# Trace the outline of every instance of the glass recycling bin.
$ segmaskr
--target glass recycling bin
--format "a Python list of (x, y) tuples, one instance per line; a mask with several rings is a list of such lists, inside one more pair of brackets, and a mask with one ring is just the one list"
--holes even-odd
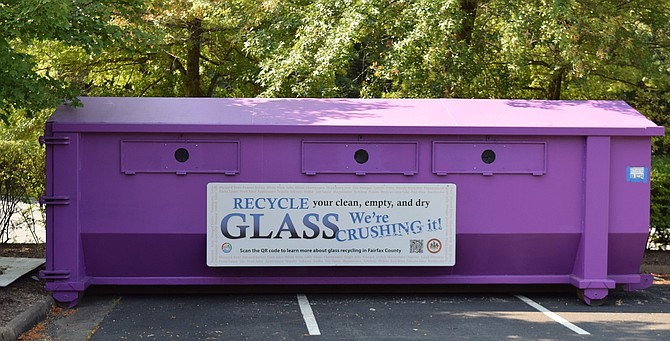
[(600, 303), (617, 284), (630, 291), (650, 287), (653, 277), (639, 273), (649, 228), (650, 139), (665, 132), (622, 101), (557, 101), (434, 99), (217, 99), (189, 98), (84, 98), (80, 106), (62, 105), (48, 120), (41, 142), (46, 145), (47, 187), (43, 201), (47, 208), (47, 265), (41, 275), (57, 303), (74, 306), (90, 285), (390, 285), (515, 284), (572, 284), (587, 304)]

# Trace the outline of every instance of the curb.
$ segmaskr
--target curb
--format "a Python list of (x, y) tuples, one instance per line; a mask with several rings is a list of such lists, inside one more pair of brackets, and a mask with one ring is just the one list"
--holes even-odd
[(643, 264), (641, 267), (641, 272), (647, 273), (666, 274), (670, 274), (670, 265), (647, 265)]
[(4, 326), (0, 327), (0, 341), (7, 341), (16, 340), (20, 334), (28, 330), (46, 317), (53, 303), (51, 296), (45, 296), (45, 298), (32, 306), (14, 318)]

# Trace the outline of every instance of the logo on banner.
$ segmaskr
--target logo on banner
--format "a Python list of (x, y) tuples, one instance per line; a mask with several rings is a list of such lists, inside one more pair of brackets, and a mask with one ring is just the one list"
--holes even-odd
[(442, 248), (442, 242), (438, 239), (434, 239), (436, 238), (429, 240), (427, 244), (427, 250), (431, 253), (435, 254), (440, 252)]

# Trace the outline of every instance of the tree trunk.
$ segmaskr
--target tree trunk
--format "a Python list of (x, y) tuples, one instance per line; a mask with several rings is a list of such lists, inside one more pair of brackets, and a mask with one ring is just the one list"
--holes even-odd
[(188, 97), (204, 97), (204, 94), (201, 88), (200, 69), (200, 59), (203, 29), (202, 28), (202, 20), (197, 18), (187, 23), (189, 33), (189, 37), (187, 43), (187, 50), (186, 73), (185, 86), (186, 84), (185, 95)]
[(474, 27), (475, 22), (478, 3), (478, 0), (460, 0), (460, 6), (461, 10), (464, 16), (461, 26), (458, 30), (456, 34), (458, 40), (464, 41), (468, 44), (470, 44)]
[(561, 68), (557, 69), (551, 74), (550, 83), (548, 84), (546, 96), (548, 100), (560, 100), (561, 96), (562, 81), (565, 73), (565, 69), (561, 67)]

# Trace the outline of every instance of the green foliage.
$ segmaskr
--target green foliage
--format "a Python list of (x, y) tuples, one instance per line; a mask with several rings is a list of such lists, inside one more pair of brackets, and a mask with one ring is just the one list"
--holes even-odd
[(36, 198), (43, 194), (44, 190), (44, 164), (43, 151), (37, 142), (29, 141), (0, 141), (0, 243), (7, 242), (9, 237), (9, 231), (12, 227), (12, 223), (11, 218), (13, 214), (20, 214), (21, 210), (17, 203), (21, 202), (28, 202), (32, 198)]
[[(167, 1), (153, 1), (147, 4), (147, 11), (141, 16), (125, 23), (125, 29), (131, 32), (133, 38), (105, 49), (100, 54), (92, 55), (81, 49), (73, 49), (63, 46), (55, 47), (64, 53), (45, 55), (41, 62), (59, 70), (62, 77), (78, 85), (85, 95), (106, 96), (166, 96), (213, 97), (243, 97), (254, 96), (259, 92), (256, 77), (258, 70), (258, 61), (249, 53), (244, 51), (245, 45), (257, 44), (246, 40), (263, 25), (268, 16), (289, 14), (278, 8), (284, 8), (279, 2), (267, 1), (261, 4), (255, 1), (196, 1), (171, 0)], [(282, 38), (279, 34), (274, 39)]]
[(51, 107), (54, 107), (65, 98), (73, 98), (74, 94), (67, 85), (48, 75), (40, 75), (34, 71), (36, 66), (30, 55), (18, 52), (5, 40), (0, 37), (0, 119), (7, 122), (10, 112), (23, 109), (30, 113), (35, 110)]
[[(290, 16), (277, 16), (274, 23), (265, 28), (266, 35), (274, 28), (289, 29), (295, 36), (285, 41), (285, 35), (266, 53), (258, 54), (261, 70), (258, 77), (264, 96), (312, 97), (444, 97), (574, 99), (591, 98), (630, 98), (625, 94), (642, 90), (667, 88), (670, 67), (667, 62), (670, 7), (668, 1), (649, 2), (640, 0), (624, 1), (565, 0), (561, 1), (461, 0), (432, 1), (426, 0), (385, 1), (377, 0), (315, 0), (306, 5), (297, 6)], [(255, 45), (249, 45), (248, 52), (256, 53)]]
[(44, 152), (38, 143), (30, 141), (0, 141), (0, 169), (0, 185), (3, 191), (11, 196), (26, 200), (30, 198), (37, 198), (43, 194), (44, 184), (44, 159), (43, 155)]
[[(668, 60), (670, 21), (670, 1), (562, 0), (447, 0), (438, 2), (430, 0), (319, 0), (263, 1), (243, 0), (219, 1), (156, 0), (148, 2), (140, 15), (130, 15), (128, 11), (104, 12), (114, 25), (108, 25), (72, 42), (55, 35), (21, 51), (37, 57), (29, 67), (45, 70), (57, 84), (43, 87), (73, 85), (87, 95), (135, 96), (286, 97), (455, 97), (474, 98), (623, 99), (633, 102), (652, 93), (667, 97), (670, 72)], [(48, 24), (52, 29), (68, 25), (75, 27), (91, 24), (66, 15)], [(104, 8), (133, 8), (130, 0), (100, 6)], [(111, 27), (122, 27), (122, 33)]]
[[(670, 88), (661, 90), (659, 89), (641, 89), (624, 93), (624, 99), (632, 106), (658, 125), (670, 128)], [(670, 155), (670, 136), (666, 135), (652, 138), (652, 152), (656, 155)]]
[(69, 82), (62, 79), (56, 70), (45, 68), (39, 68), (35, 60), (34, 46), (47, 42), (58, 42), (64, 46), (80, 47), (88, 53), (96, 54), (110, 44), (122, 42), (126, 34), (119, 25), (125, 18), (132, 18), (138, 11), (142, 2), (138, 0), (92, 1), (84, 0), (27, 0), (23, 1), (7, 0), (0, 0), (0, 120), (7, 122), (10, 113), (20, 112), (30, 115), (37, 111), (53, 107), (67, 99), (74, 100), (79, 90)]
[(664, 156), (658, 156), (653, 159), (652, 165), (651, 184), (651, 219), (650, 223), (651, 227), (650, 242), (656, 245), (667, 248), (670, 244), (670, 157)]
[(18, 198), (23, 201), (41, 196), (44, 191), (44, 150), (39, 143), (39, 136), (43, 133), (44, 122), (50, 113), (47, 109), (29, 117), (21, 114), (11, 115), (9, 124), (0, 123), (0, 178), (2, 193), (6, 196)]
[[(30, 231), (34, 231), (35, 225), (31, 210), (23, 209), (18, 204), (22, 202), (27, 203), (33, 201), (44, 193), (45, 188), (44, 169), (44, 149), (38, 144), (38, 138), (42, 133), (46, 117), (50, 114), (50, 110), (44, 110), (29, 117), (23, 113), (19, 113), (9, 116), (7, 124), (0, 122), (0, 243), (9, 241), (9, 231), (15, 227), (16, 221), (12, 221), (12, 215), (18, 215), (22, 217), (23, 223)], [(33, 235), (37, 242), (37, 236)]]
[(0, 122), (0, 140), (7, 141), (23, 141), (37, 145), (39, 137), (43, 135), (44, 123), (53, 112), (50, 110), (42, 110), (30, 116), (20, 112), (9, 116), (9, 119), (7, 123)]

